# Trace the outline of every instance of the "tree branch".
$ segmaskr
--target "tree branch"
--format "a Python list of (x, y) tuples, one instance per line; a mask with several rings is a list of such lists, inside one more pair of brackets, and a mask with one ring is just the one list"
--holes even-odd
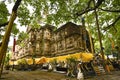
[(91, 11), (95, 9), (92, 8), (90, 9), (91, 8), (87, 9), (79, 13), (76, 13), (77, 16), (81, 16), (81, 15)]
[(16, 12), (18, 8), (18, 7), (20, 4), (22, 0), (17, 0), (12, 10), (12, 11)]
[(81, 16), (83, 14), (96, 9), (101, 5), (104, 0), (98, 0), (95, 6), (96, 7), (90, 8), (90, 5), (91, 1), (94, 1), (92, 0), (90, 0), (87, 5), (88, 5), (86, 9), (80, 13), (76, 13), (77, 16)]
[(87, 8), (86, 9), (90, 8), (90, 5), (93, 0), (89, 0), (87, 6)]
[(6, 22), (2, 24), (0, 24), (0, 28), (3, 26), (9, 25), (7, 24), (10, 22)]
[(97, 8), (101, 5), (104, 0), (98, 0), (95, 6), (95, 8)]
[(106, 31), (112, 27), (113, 26), (114, 28), (114, 26), (120, 19), (120, 14), (113, 23), (104, 28), (105, 32)]
[[(18, 7), (20, 4), (22, 0), (17, 0), (15, 3), (14, 7), (13, 7), (12, 11), (16, 12), (18, 8)], [(5, 22), (7, 23), (0, 24), (0, 27), (7, 25), (9, 22)]]
[(120, 13), (120, 10), (108, 10), (100, 8), (99, 7), (100, 10), (108, 12), (113, 12)]

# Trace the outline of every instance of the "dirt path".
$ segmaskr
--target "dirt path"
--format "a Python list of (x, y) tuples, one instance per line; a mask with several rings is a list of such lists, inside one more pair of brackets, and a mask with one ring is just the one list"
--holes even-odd
[[(65, 80), (68, 78), (64, 75), (66, 74), (64, 74), (53, 72), (39, 71), (9, 71), (9, 73), (7, 74), (3, 74), (2, 77), (3, 79), (0, 80)], [(77, 80), (74, 78), (70, 79), (73, 80)]]
[[(36, 71), (6, 71), (9, 73), (7, 74), (4, 73), (2, 76), (2, 79), (0, 79), (1, 80), (78, 80), (75, 78), (71, 78), (67, 79), (69, 78), (64, 75), (66, 74), (63, 74), (55, 72), (50, 72), (38, 70)], [(110, 74), (98, 76), (95, 76), (84, 80), (120, 80), (120, 71), (115, 71)]]

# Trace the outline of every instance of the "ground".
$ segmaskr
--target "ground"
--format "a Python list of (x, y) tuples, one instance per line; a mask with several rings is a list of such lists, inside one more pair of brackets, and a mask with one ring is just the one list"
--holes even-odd
[[(51, 72), (39, 70), (35, 71), (4, 71), (2, 75), (2, 78), (0, 80), (76, 80), (78, 79), (74, 78), (67, 77), (65, 73)], [(112, 71), (112, 73), (98, 76), (90, 77), (84, 80), (120, 80), (120, 71)]]

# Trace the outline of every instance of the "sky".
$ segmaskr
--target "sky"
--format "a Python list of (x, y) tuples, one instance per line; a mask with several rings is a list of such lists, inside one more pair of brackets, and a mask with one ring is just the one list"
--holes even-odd
[[(24, 26), (20, 26), (19, 21), (18, 23), (18, 18), (15, 19), (17, 20), (13, 21), (17, 24), (17, 27), (21, 33), (21, 31), (26, 31), (26, 27)], [(10, 14), (12, 13), (12, 9), (14, 5), (14, 3), (10, 3), (6, 2), (5, 3), (7, 6), (7, 8)], [(11, 36), (10, 39), (8, 46), (13, 46), (13, 36)]]

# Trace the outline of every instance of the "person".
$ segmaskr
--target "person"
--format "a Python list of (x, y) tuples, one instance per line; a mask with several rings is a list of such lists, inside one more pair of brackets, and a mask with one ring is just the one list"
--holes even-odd
[(67, 76), (72, 77), (74, 77), (73, 72), (73, 68), (71, 64), (68, 64)]
[(77, 78), (79, 80), (84, 80), (84, 77), (82, 72), (81, 71), (81, 64), (80, 62), (77, 66), (78, 71)]
[(51, 71), (53, 70), (52, 65), (50, 62), (48, 65), (48, 71), (52, 72)]

